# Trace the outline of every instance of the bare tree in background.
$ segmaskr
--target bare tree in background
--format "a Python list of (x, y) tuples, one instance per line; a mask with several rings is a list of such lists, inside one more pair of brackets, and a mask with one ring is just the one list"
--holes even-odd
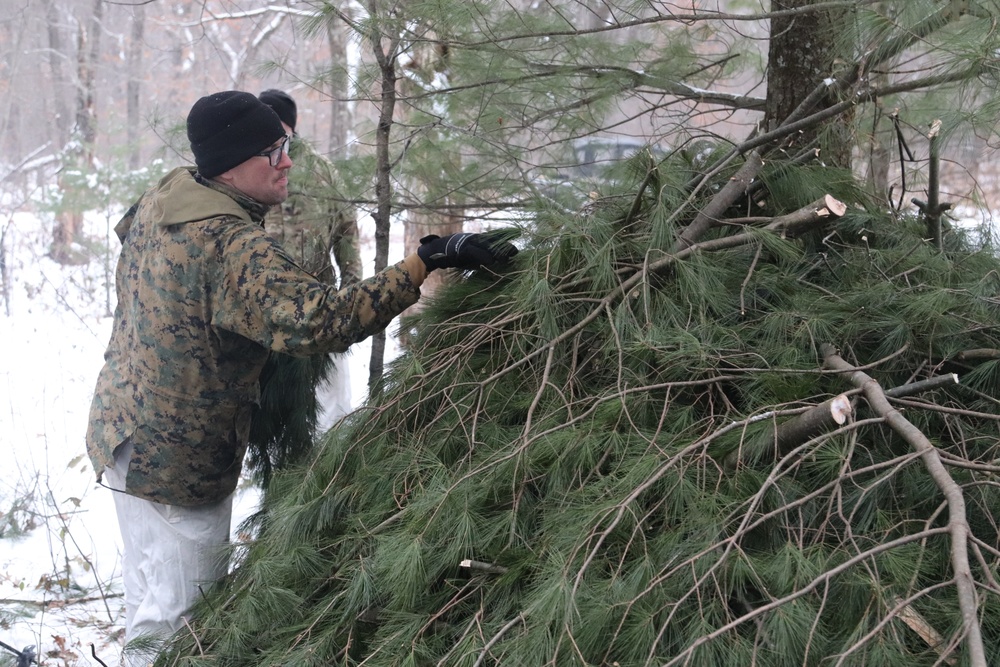
[(129, 148), (129, 167), (136, 170), (141, 165), (142, 153), (140, 142), (140, 111), (142, 107), (141, 96), (144, 71), (144, 51), (145, 5), (139, 4), (132, 8), (132, 24), (128, 49), (128, 79), (126, 91), (127, 117), (127, 137)]
[(62, 33), (60, 25), (66, 15), (65, 9), (61, 11), (59, 3), (51, 2), (46, 4), (46, 16), (48, 43), (47, 57), (50, 73), (50, 87), (54, 112), (54, 124), (56, 131), (55, 138), (60, 148), (67, 144), (72, 127), (72, 119), (65, 97), (67, 79), (64, 66), (68, 52), (64, 46)]
[[(72, 135), (75, 140), (68, 150), (66, 163), (63, 168), (88, 170), (93, 163), (95, 142), (97, 134), (97, 117), (95, 105), (95, 91), (97, 63), (100, 55), (104, 0), (95, 0), (88, 21), (80, 20), (78, 24), (76, 98), (75, 124)], [(85, 260), (72, 251), (72, 245), (76, 240), (82, 228), (83, 212), (74, 208), (63, 208), (57, 215), (52, 239), (51, 256), (56, 262), (69, 263)]]

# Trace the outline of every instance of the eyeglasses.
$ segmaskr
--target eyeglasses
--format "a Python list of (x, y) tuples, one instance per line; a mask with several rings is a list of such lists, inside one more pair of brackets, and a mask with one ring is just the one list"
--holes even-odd
[(272, 168), (276, 168), (281, 161), (283, 154), (287, 156), (290, 137), (286, 134), (279, 146), (263, 151), (254, 155), (260, 157), (267, 157)]

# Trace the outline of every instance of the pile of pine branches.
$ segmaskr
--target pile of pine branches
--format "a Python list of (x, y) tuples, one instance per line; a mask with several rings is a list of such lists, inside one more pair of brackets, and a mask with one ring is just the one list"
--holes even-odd
[(982, 238), (948, 228), (940, 244), (928, 243), (923, 221), (871, 207), (846, 174), (831, 169), (764, 163), (755, 156), (701, 178), (679, 152), (658, 165), (639, 154), (616, 185), (580, 213), (544, 210), (517, 239), (523, 251), (503, 270), (456, 277), (421, 312), (410, 347), (393, 365), (378, 395), (326, 436), (313, 461), (274, 476), (252, 542), (240, 549), (232, 578), (210, 594), (158, 664), (211, 665), (881, 665), (1000, 664), (999, 516), (1000, 512), (1000, 262)]

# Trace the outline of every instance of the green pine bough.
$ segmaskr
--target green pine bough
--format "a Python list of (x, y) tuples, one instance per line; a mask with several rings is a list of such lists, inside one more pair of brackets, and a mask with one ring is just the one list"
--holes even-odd
[(725, 188), (749, 161), (716, 174), (720, 187), (695, 187), (683, 166), (669, 158), (575, 214), (543, 209), (518, 235), (522, 250), (509, 266), (450, 278), (407, 329), (416, 333), (369, 402), (328, 433), (306, 460), (273, 473), (251, 541), (236, 547), (232, 576), (203, 599), (189, 628), (179, 632), (158, 665), (512, 665), (1000, 665), (999, 549), (1000, 261), (981, 237), (945, 227), (940, 248), (926, 240), (924, 221), (879, 210), (843, 174), (801, 165), (756, 164), (742, 187)]

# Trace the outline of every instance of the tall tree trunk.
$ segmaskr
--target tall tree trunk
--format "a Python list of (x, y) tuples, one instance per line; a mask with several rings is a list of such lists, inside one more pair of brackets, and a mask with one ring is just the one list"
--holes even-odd
[[(77, 95), (74, 136), (76, 140), (75, 147), (66, 153), (64, 164), (79, 168), (89, 167), (93, 162), (93, 148), (96, 137), (96, 113), (94, 107), (96, 70), (100, 49), (100, 38), (103, 16), (104, 0), (95, 0), (88, 27), (84, 28), (84, 22), (79, 22), (78, 41), (78, 70)], [(72, 250), (71, 246), (82, 230), (83, 212), (64, 208), (56, 217), (51, 250), (53, 260), (65, 264), (81, 261)]]
[(142, 156), (140, 140), (140, 100), (143, 71), (145, 4), (136, 4), (132, 9), (132, 28), (128, 54), (128, 79), (126, 91), (127, 119), (127, 138), (129, 146), (129, 165), (131, 169), (138, 169), (142, 163)]
[[(329, 152), (333, 158), (347, 158), (347, 150), (353, 118), (352, 108), (349, 101), (351, 97), (349, 88), (352, 78), (347, 71), (349, 37), (346, 22), (339, 17), (332, 17), (327, 23), (327, 33), (331, 61), (335, 63), (343, 63), (343, 75), (335, 76), (331, 82), (330, 120), (329, 137)], [(344, 11), (349, 13), (350, 7), (345, 6)]]
[[(895, 114), (885, 114), (882, 104), (876, 104), (875, 113), (870, 135), (866, 137), (867, 147), (863, 156), (867, 161), (867, 167), (866, 180), (873, 196), (879, 200), (888, 204), (889, 192), (889, 176), (892, 158), (892, 147), (895, 137), (892, 125), (895, 119)], [(876, 76), (877, 85), (884, 85), (889, 80), (883, 73)]]
[[(389, 145), (396, 100), (396, 64), (398, 39), (384, 36), (377, 31), (370, 38), (381, 75), (380, 112), (376, 133), (376, 211), (374, 215), (375, 227), (375, 273), (387, 267), (390, 226), (390, 217), (392, 212), (391, 167)], [(384, 331), (373, 336), (368, 381), (369, 390), (376, 387), (383, 373), (386, 338)]]
[(46, 17), (48, 40), (48, 47), (47, 57), (51, 78), (51, 86), (58, 144), (60, 148), (66, 145), (69, 139), (72, 121), (69, 109), (65, 97), (65, 90), (67, 78), (63, 66), (63, 60), (66, 56), (59, 23), (63, 18), (57, 2), (51, 1), (46, 4)]
[[(818, 11), (806, 11), (772, 18), (768, 58), (768, 80), (764, 127), (769, 131), (778, 128), (823, 81), (833, 76), (838, 49), (843, 33), (841, 26), (846, 15), (846, 9), (825, 9)], [(851, 114), (844, 114), (824, 124), (818, 124), (793, 135), (783, 142), (782, 148), (794, 154), (814, 144), (821, 149), (821, 158), (826, 164), (850, 168), (854, 141), (851, 136)], [(807, 9), (819, 0), (772, 0), (772, 11)], [(817, 101), (817, 108), (825, 107), (834, 101), (827, 95)]]
[(80, 28), (78, 49), (79, 79), (77, 85), (76, 128), (87, 158), (91, 155), (96, 135), (96, 114), (94, 106), (96, 70), (100, 49), (100, 40), (103, 16), (104, 0), (94, 0), (93, 11), (90, 18), (89, 29), (84, 29), (81, 21)]

